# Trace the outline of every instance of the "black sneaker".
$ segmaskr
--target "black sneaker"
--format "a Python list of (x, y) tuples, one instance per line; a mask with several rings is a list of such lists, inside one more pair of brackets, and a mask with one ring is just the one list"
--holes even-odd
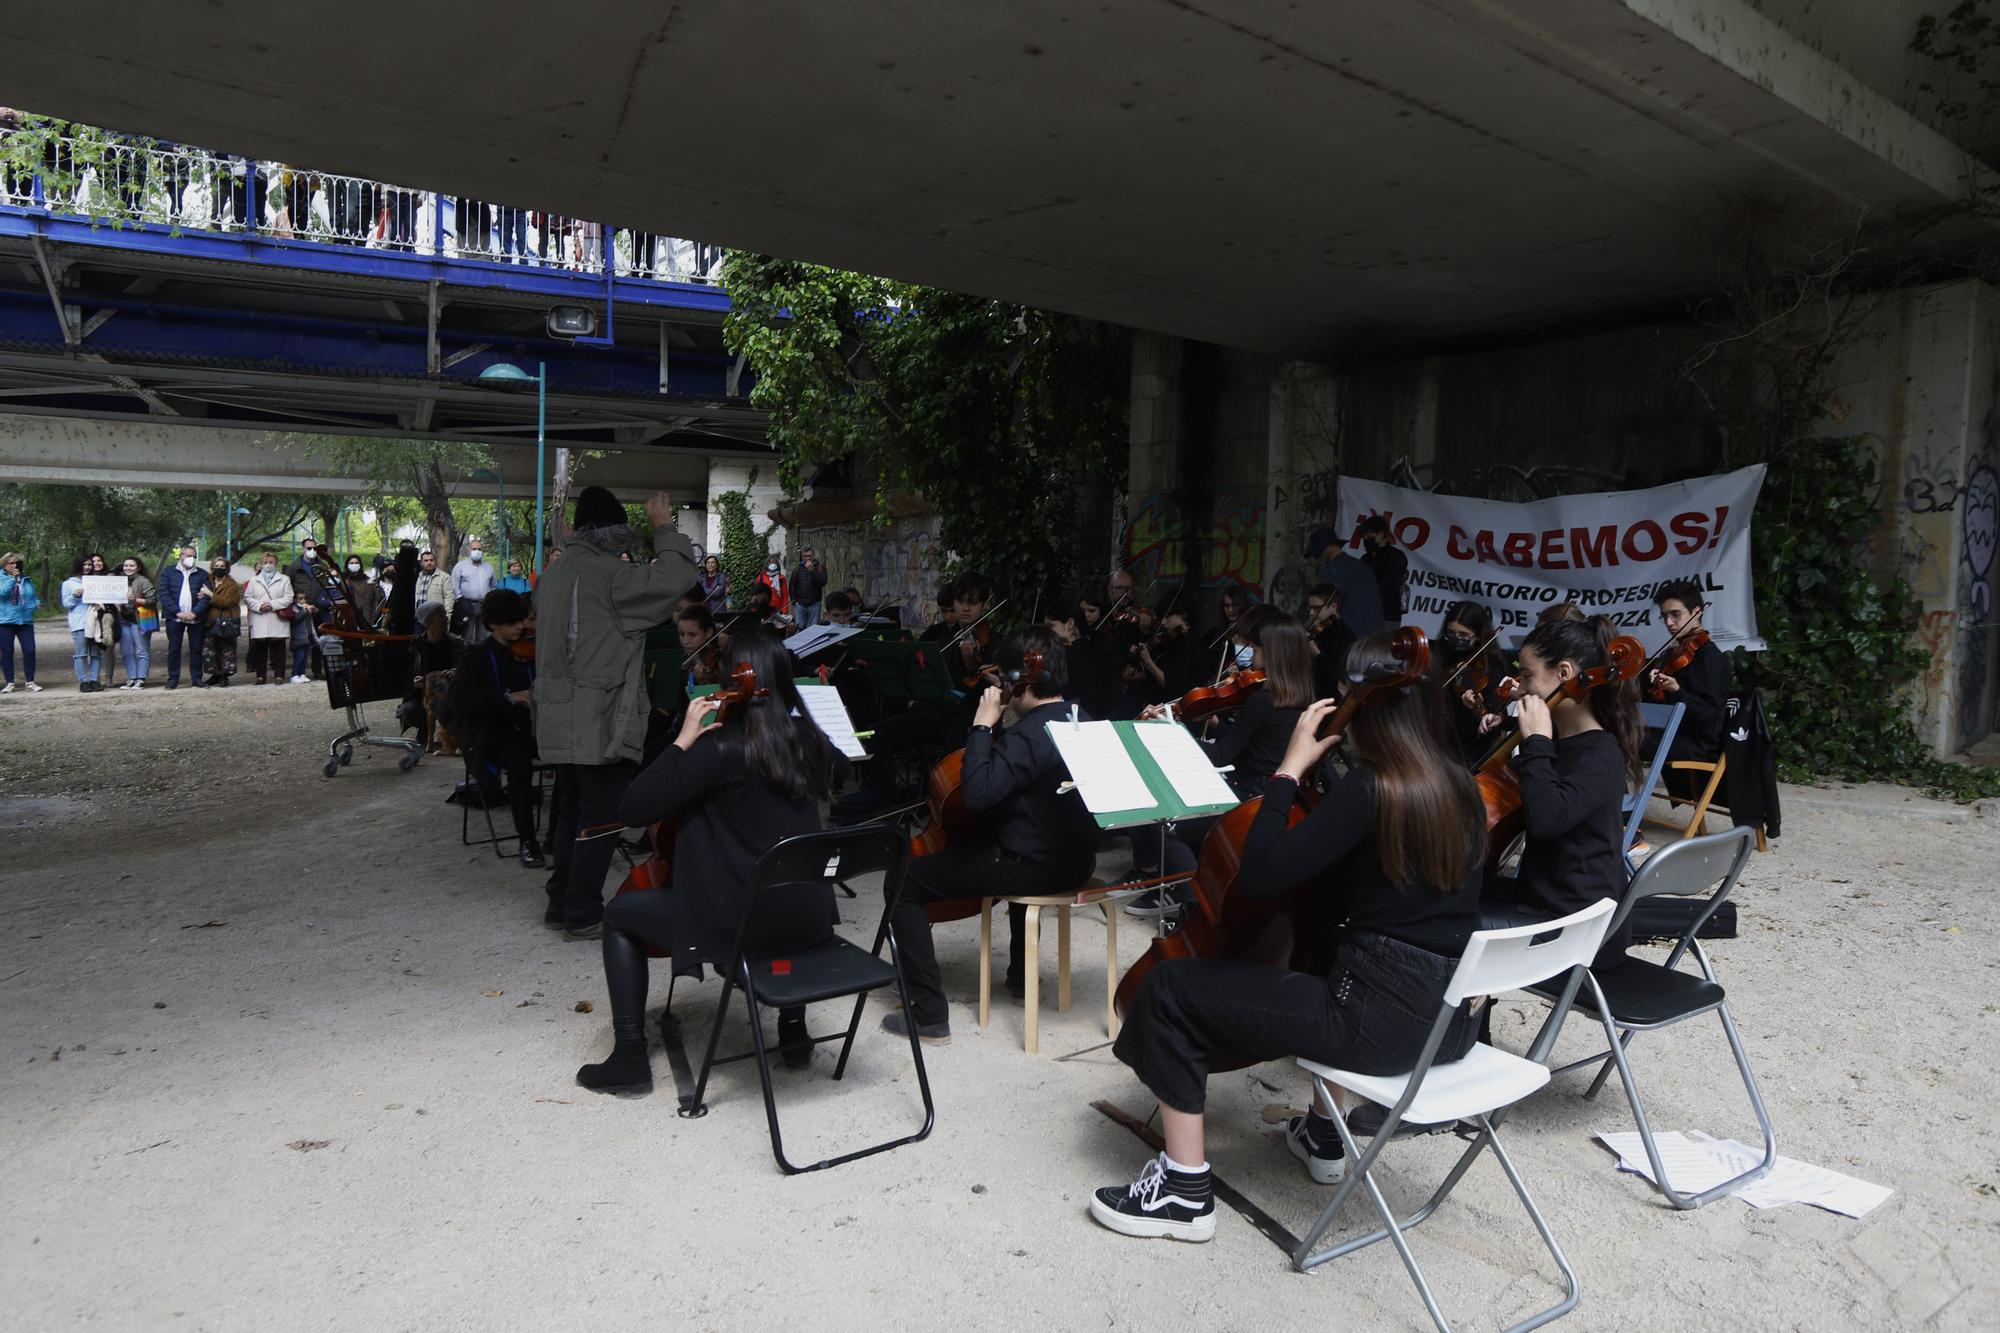
[(524, 868), (535, 869), (542, 868), (547, 864), (542, 850), (536, 841), (529, 839), (522, 843), (519, 853), (519, 861)]
[(577, 942), (601, 940), (603, 933), (603, 923), (601, 919), (582, 925), (574, 925), (566, 922), (563, 927), (563, 938), (568, 941)]
[(1122, 1234), (1139, 1237), (1165, 1237), (1192, 1242), (1205, 1242), (1213, 1238), (1215, 1227), (1214, 1199), (1209, 1172), (1185, 1173), (1168, 1169), (1164, 1153), (1148, 1162), (1136, 1181), (1128, 1187), (1107, 1187), (1095, 1191), (1088, 1211), (1099, 1224)]
[[(920, 1041), (929, 1045), (948, 1045), (951, 1039), (948, 1020), (936, 1023), (917, 1022), (917, 1035)], [(899, 1038), (908, 1039), (909, 1032), (902, 1009), (897, 1008), (884, 1015), (880, 1025), (882, 1030)]]
[(1286, 1141), (1291, 1154), (1303, 1164), (1314, 1182), (1324, 1185), (1338, 1184), (1344, 1177), (1346, 1165), (1343, 1146), (1330, 1120), (1321, 1122), (1317, 1117), (1302, 1115), (1290, 1118), (1286, 1131)]
[(545, 909), (543, 924), (545, 928), (556, 931), (562, 931), (566, 925), (563, 907), (555, 905), (551, 905)]

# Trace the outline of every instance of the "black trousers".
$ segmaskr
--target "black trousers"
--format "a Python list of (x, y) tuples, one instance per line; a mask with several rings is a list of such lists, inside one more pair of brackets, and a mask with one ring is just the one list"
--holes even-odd
[[(1016, 859), (993, 844), (978, 844), (953, 848), (911, 860), (904, 889), (891, 919), (913, 1010), (920, 1024), (946, 1022), (949, 1013), (925, 905), (929, 903), (1004, 896), (1061, 893), (1077, 889), (1088, 875), (1092, 861), (1087, 855), (1076, 865), (1064, 866)], [(1008, 978), (1019, 978), (1023, 966), (1025, 906), (1011, 905)]]
[(483, 742), (471, 764), (473, 777), (490, 809), (500, 796), (501, 777), (505, 778), (507, 800), (516, 834), (525, 843), (536, 842), (535, 793), (532, 769), (536, 754), (532, 738), (510, 733), (501, 733)]
[[(1414, 1067), (1457, 961), (1384, 936), (1363, 933), (1345, 938), (1337, 951), (1335, 969), (1325, 977), (1270, 966), (1217, 959), (1177, 959), (1160, 963), (1147, 973), (1115, 1044), (1115, 1055), (1130, 1066), (1163, 1105), (1194, 1115), (1204, 1112), (1208, 1070), (1218, 1055), (1260, 1062), (1298, 1056), (1365, 1073), (1400, 1074)], [(1461, 1009), (1438, 1052), (1439, 1062), (1461, 1057), (1474, 1040), (1474, 1026)]]
[(604, 884), (623, 826), (617, 814), (624, 791), (639, 770), (633, 762), (623, 761), (604, 765), (563, 764), (558, 766), (552, 838), (554, 865), (546, 890), (552, 907), (561, 910), (567, 927), (574, 929), (593, 925), (603, 916)]
[[(602, 948), (615, 1043), (644, 1043), (644, 1012), (649, 984), (650, 964), (648, 946), (671, 958), (673, 951), (674, 890), (665, 888), (615, 894), (604, 910)], [(803, 1007), (780, 1010), (780, 1017), (803, 1016)], [(717, 1013), (716, 1021), (722, 1021), (727, 1015)]]

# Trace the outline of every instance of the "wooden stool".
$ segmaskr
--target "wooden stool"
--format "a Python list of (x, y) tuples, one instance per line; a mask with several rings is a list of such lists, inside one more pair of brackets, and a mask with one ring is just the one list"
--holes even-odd
[(1019, 904), (1025, 907), (1024, 979), (1025, 987), (1024, 1048), (1028, 1054), (1039, 1053), (1039, 915), (1045, 907), (1058, 910), (1058, 1012), (1067, 1012), (1071, 1005), (1070, 931), (1072, 908), (1095, 905), (1104, 912), (1106, 927), (1106, 1006), (1108, 1034), (1115, 1039), (1119, 1028), (1114, 998), (1119, 980), (1115, 903), (1111, 897), (1112, 887), (1094, 878), (1074, 893), (981, 899), (979, 1022), (982, 1031), (989, 1023), (992, 962), (991, 956), (993, 909), (996, 903)]

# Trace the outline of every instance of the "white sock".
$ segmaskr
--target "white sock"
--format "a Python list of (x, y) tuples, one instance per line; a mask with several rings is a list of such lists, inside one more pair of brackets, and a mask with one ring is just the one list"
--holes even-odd
[(1205, 1162), (1198, 1165), (1185, 1165), (1177, 1162), (1163, 1151), (1160, 1156), (1167, 1170), (1178, 1173), (1188, 1175), (1205, 1174), (1209, 1172), (1209, 1165)]

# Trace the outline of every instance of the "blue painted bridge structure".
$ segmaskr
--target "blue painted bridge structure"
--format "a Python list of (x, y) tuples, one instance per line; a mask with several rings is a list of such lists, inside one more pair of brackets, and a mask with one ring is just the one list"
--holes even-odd
[[(744, 369), (721, 345), (726, 306), (715, 248), (537, 211), (133, 139), (93, 148), (88, 166), (49, 143), (45, 173), (0, 169), (0, 411), (116, 420), (145, 417), (214, 426), (519, 444), (535, 439), (534, 389), (479, 379), (494, 364), (547, 368), (549, 444), (738, 453), (762, 448), (764, 416), (747, 405)], [(577, 341), (550, 336), (546, 317), (558, 305), (591, 311), (597, 335)]]

